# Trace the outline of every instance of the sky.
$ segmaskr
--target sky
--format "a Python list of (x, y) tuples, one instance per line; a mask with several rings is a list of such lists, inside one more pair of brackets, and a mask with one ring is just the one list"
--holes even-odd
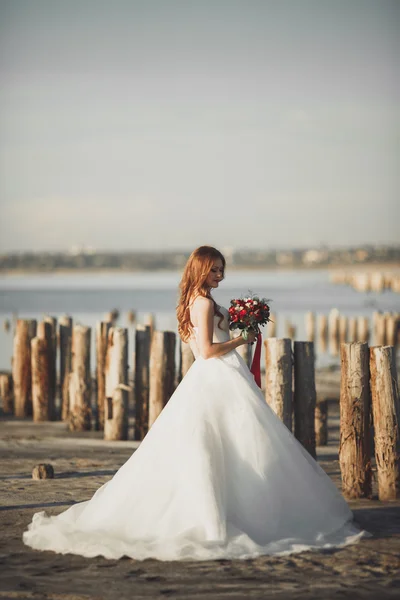
[(0, 252), (31, 250), (66, 250), (78, 246), (104, 250), (188, 250), (205, 243), (221, 248), (276, 248), (399, 243), (400, 201), (399, 137), (400, 129), (400, 0), (0, 0)]

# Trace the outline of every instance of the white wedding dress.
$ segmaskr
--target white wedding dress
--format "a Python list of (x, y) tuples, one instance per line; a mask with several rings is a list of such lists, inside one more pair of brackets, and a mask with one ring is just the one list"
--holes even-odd
[[(268, 405), (244, 361), (235, 350), (220, 357), (206, 360), (199, 356), (194, 339), (191, 344), (197, 358), (139, 447), (108, 483), (103, 485), (89, 501), (78, 503), (57, 516), (46, 516), (44, 512), (36, 513), (23, 538), (24, 543), (36, 549), (116, 559), (125, 555), (139, 560), (151, 557), (163, 560), (247, 558), (265, 554), (286, 554), (310, 549), (342, 546), (357, 541), (364, 533), (351, 523), (352, 513), (331, 480), (297, 441)], [(214, 317), (214, 342), (229, 340), (228, 311), (221, 307), (224, 317), (221, 331), (218, 327), (219, 316)]]

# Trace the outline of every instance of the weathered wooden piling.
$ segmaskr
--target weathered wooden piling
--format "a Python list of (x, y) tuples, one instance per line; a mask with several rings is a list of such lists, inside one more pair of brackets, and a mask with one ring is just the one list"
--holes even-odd
[(346, 316), (340, 314), (339, 319), (339, 344), (347, 342), (348, 334), (348, 320)]
[(236, 348), (236, 350), (238, 353), (243, 359), (247, 365), (248, 366), (252, 365), (251, 364), (252, 358), (252, 345), (250, 344), (244, 344)]
[[(50, 370), (49, 375), (50, 395), (53, 399), (54, 405), (54, 411), (55, 409), (55, 402), (57, 390), (57, 319), (54, 317), (48, 315), (44, 315), (43, 322), (48, 323), (51, 329), (51, 335), (49, 349), (49, 356)], [(53, 418), (55, 418), (55, 412)], [(38, 334), (39, 338), (41, 336)]]
[(296, 326), (289, 320), (291, 319), (285, 319), (285, 332), (288, 339), (294, 340), (296, 336)]
[(143, 322), (144, 326), (149, 326), (151, 335), (152, 336), (154, 331), (155, 331), (156, 322), (155, 321), (155, 315), (152, 313), (146, 313), (143, 318)]
[(305, 318), (305, 322), (306, 336), (308, 341), (313, 342), (315, 341), (315, 337), (316, 321), (315, 314), (310, 311), (306, 313)]
[(388, 313), (385, 320), (386, 332), (386, 341), (388, 346), (392, 346), (396, 348), (398, 340), (399, 318), (398, 313)]
[(156, 331), (153, 332), (150, 355), (150, 379), (149, 402), (149, 428), (150, 428), (168, 401), (174, 391), (175, 369), (175, 344), (176, 336), (174, 332), (168, 331)]
[(274, 338), (268, 338), (264, 340), (265, 356), (265, 395), (267, 404), (272, 408), (277, 415), (290, 431), (292, 430), (292, 415), (293, 409), (292, 386), (292, 359), (291, 340), (287, 338), (280, 339)]
[(31, 359), (31, 341), (36, 336), (37, 324), (36, 320), (30, 320), (18, 319), (16, 323), (14, 341), (12, 368), (14, 395), (15, 402), (14, 409), (14, 413), (16, 417), (24, 417), (32, 415), (32, 382)]
[(129, 310), (127, 314), (127, 319), (130, 325), (134, 325), (136, 322), (136, 311), (132, 310)]
[(400, 413), (399, 394), (397, 382), (396, 359), (394, 348), (390, 346), (374, 347), (370, 349), (371, 396), (375, 438), (375, 452), (378, 480), (378, 494), (380, 500), (394, 500), (400, 498), (400, 435), (399, 431)]
[(357, 327), (358, 341), (362, 343), (368, 343), (369, 341), (370, 336), (369, 325), (369, 321), (368, 317), (359, 316), (357, 320)]
[(0, 372), (0, 396), (2, 411), (6, 414), (14, 414), (14, 400), (13, 381), (11, 372)]
[(60, 374), (60, 386), (61, 408), (61, 419), (67, 422), (69, 409), (69, 377), (71, 370), (72, 342), (72, 318), (66, 315), (59, 317), (59, 354), (60, 360), (59, 364)]
[(151, 336), (151, 326), (137, 325), (135, 336), (135, 368), (134, 379), (135, 401), (135, 439), (140, 441), (144, 438), (148, 431), (149, 425), (149, 396), (150, 374), (150, 358)]
[(104, 423), (104, 440), (124, 440), (128, 439), (128, 400), (129, 396), (128, 375), (128, 333), (126, 328), (111, 328), (108, 333), (105, 370), (105, 400)]
[(276, 337), (277, 331), (277, 315), (271, 313), (270, 316), (270, 320), (266, 326), (266, 333), (267, 337)]
[[(350, 317), (348, 321), (348, 342), (353, 343), (359, 341), (358, 339), (357, 322), (357, 318), (355, 317)], [(342, 341), (343, 344), (346, 341)]]
[(314, 345), (312, 342), (294, 342), (294, 435), (307, 451), (315, 458), (316, 454), (315, 425), (316, 393), (315, 380), (315, 368)]
[(330, 311), (328, 318), (329, 340), (329, 351), (332, 356), (338, 356), (339, 354), (339, 311), (335, 308)]
[(384, 314), (378, 311), (374, 311), (373, 316), (373, 325), (374, 341), (375, 345), (379, 346), (383, 346), (387, 345), (386, 334), (386, 318)]
[(369, 352), (367, 343), (358, 342), (341, 344), (341, 376), (340, 399), (340, 435), (339, 458), (342, 480), (342, 490), (345, 498), (358, 498), (371, 496), (370, 430), (369, 426), (370, 412), (369, 363)]
[(317, 401), (316, 405), (315, 414), (315, 438), (317, 447), (322, 446), (326, 446), (328, 442), (328, 402), (326, 398), (321, 400)]
[(108, 321), (102, 321), (96, 324), (96, 366), (97, 388), (96, 430), (104, 430), (104, 422), (105, 400), (106, 396), (105, 389), (105, 369), (109, 331), (112, 324)]
[(72, 369), (69, 378), (69, 415), (68, 420), (70, 431), (81, 431), (90, 430), (91, 426), (91, 383), (90, 360), (91, 336), (91, 328), (76, 324), (73, 328), (72, 343)]
[[(195, 358), (193, 353), (188, 342), (183, 342), (185, 341), (180, 340), (179, 364), (178, 375), (178, 382), (180, 382), (186, 374), (189, 369), (195, 361)], [(249, 346), (248, 344), (245, 346)], [(244, 345), (240, 347), (244, 347)]]
[(326, 315), (319, 314), (317, 318), (318, 328), (318, 341), (319, 347), (322, 353), (325, 353), (327, 349), (328, 327), (328, 320)]
[(32, 378), (32, 392), (33, 418), (34, 422), (41, 422), (55, 420), (55, 401), (54, 376), (53, 362), (54, 358), (54, 333), (53, 324), (47, 321), (43, 321), (38, 324), (37, 331), (37, 336), (31, 342)]

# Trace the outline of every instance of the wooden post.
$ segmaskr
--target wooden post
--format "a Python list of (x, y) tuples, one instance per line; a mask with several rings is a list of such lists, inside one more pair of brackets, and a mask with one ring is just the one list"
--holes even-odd
[(314, 344), (311, 342), (294, 342), (294, 430), (295, 436), (309, 453), (316, 459), (315, 420), (316, 398)]
[(18, 319), (16, 323), (14, 343), (12, 369), (15, 404), (15, 417), (24, 417), (32, 415), (32, 394), (31, 389), (32, 383), (31, 360), (31, 341), (36, 335), (37, 324), (36, 320), (28, 320)]
[(276, 337), (277, 329), (277, 315), (271, 313), (270, 316), (270, 320), (266, 326), (266, 333), (267, 337), (271, 337), (275, 338)]
[(315, 414), (315, 428), (316, 446), (326, 446), (328, 442), (328, 403), (327, 399), (322, 399), (324, 400), (317, 401), (316, 405)]
[(267, 404), (272, 408), (277, 415), (290, 431), (292, 430), (292, 413), (293, 409), (292, 390), (292, 360), (291, 339), (286, 339), (268, 338), (264, 340), (266, 376), (265, 381), (265, 395)]
[[(57, 388), (57, 318), (45, 315), (43, 321), (50, 325), (50, 330), (51, 334), (49, 340), (49, 385), (50, 397), (52, 398), (53, 408), (52, 407), (53, 413), (52, 419), (55, 419), (55, 403)], [(40, 337), (39, 333), (37, 337)]]
[(332, 309), (329, 314), (328, 318), (329, 338), (329, 349), (331, 356), (339, 356), (339, 311), (336, 309)]
[(339, 343), (343, 343), (347, 342), (348, 332), (348, 320), (346, 316), (340, 315), (339, 320)]
[(0, 397), (3, 413), (8, 414), (13, 414), (14, 410), (14, 400), (13, 383), (12, 374), (7, 372), (0, 372)]
[(384, 314), (376, 311), (373, 314), (374, 341), (376, 346), (383, 346), (387, 345), (386, 334), (386, 318)]
[(370, 335), (369, 328), (369, 321), (367, 317), (358, 317), (357, 321), (358, 341), (362, 343), (368, 343)]
[(97, 387), (97, 400), (96, 423), (96, 430), (104, 430), (104, 417), (106, 393), (105, 392), (105, 370), (108, 338), (111, 325), (110, 321), (102, 321), (96, 324), (96, 365)]
[(144, 326), (149, 326), (150, 328), (150, 332), (151, 336), (152, 336), (155, 329), (155, 317), (153, 313), (148, 313), (144, 315), (144, 317), (143, 322)]
[(396, 348), (397, 344), (398, 333), (399, 323), (399, 316), (395, 313), (389, 313), (386, 317), (385, 321), (386, 331), (386, 341), (388, 346), (392, 346)]
[(43, 321), (38, 324), (37, 331), (37, 336), (32, 340), (31, 345), (32, 373), (32, 388), (33, 418), (34, 422), (50, 421), (55, 419), (55, 401), (53, 383), (54, 383), (53, 376), (54, 376), (53, 365), (54, 351), (53, 324), (50, 322)]
[(236, 350), (241, 357), (245, 361), (246, 365), (250, 367), (252, 358), (252, 345), (250, 344), (244, 344), (236, 348)]
[(305, 316), (305, 320), (306, 336), (308, 341), (313, 342), (315, 341), (315, 329), (316, 321), (314, 312), (308, 311)]
[[(180, 357), (178, 375), (178, 382), (180, 382), (186, 374), (189, 369), (194, 362), (195, 358), (188, 342), (183, 342), (181, 339), (180, 344)], [(246, 346), (250, 346), (248, 343)], [(244, 345), (240, 347), (244, 347)]]
[(72, 318), (68, 316), (62, 316), (59, 320), (59, 351), (60, 361), (59, 365), (60, 369), (60, 386), (61, 408), (61, 418), (64, 422), (68, 420), (69, 404), (69, 376), (71, 372), (72, 337)]
[(105, 391), (104, 440), (124, 440), (128, 439), (128, 400), (129, 396), (128, 375), (128, 331), (124, 328), (110, 328), (108, 336), (105, 371)]
[(135, 337), (135, 370), (134, 379), (135, 401), (135, 440), (141, 441), (147, 433), (149, 426), (149, 401), (150, 361), (151, 331), (150, 326), (137, 325)]
[(355, 317), (350, 317), (348, 323), (348, 341), (351, 343), (359, 341), (358, 339), (357, 324), (357, 318)]
[(174, 391), (175, 369), (175, 333), (170, 331), (154, 331), (152, 338), (150, 356), (150, 380), (149, 403), (149, 428), (150, 428), (168, 401)]
[(386, 501), (400, 498), (400, 435), (399, 431), (400, 413), (399, 395), (397, 383), (396, 360), (394, 348), (390, 346), (374, 347), (370, 349), (371, 392), (375, 439), (375, 453), (378, 479), (379, 499)]
[(72, 370), (69, 379), (69, 397), (70, 401), (68, 422), (70, 431), (81, 431), (90, 430), (91, 426), (91, 383), (90, 360), (91, 334), (91, 328), (80, 325), (73, 326), (72, 347)]
[(340, 400), (340, 436), (339, 459), (342, 478), (342, 490), (345, 497), (350, 498), (371, 497), (371, 472), (369, 423), (370, 411), (369, 369), (369, 358), (368, 343), (355, 343), (341, 344), (341, 377)]
[(289, 319), (285, 319), (285, 330), (286, 334), (289, 339), (294, 340), (296, 336), (296, 327)]
[(319, 347), (322, 353), (326, 353), (327, 349), (328, 326), (328, 321), (326, 315), (318, 315), (318, 327)]

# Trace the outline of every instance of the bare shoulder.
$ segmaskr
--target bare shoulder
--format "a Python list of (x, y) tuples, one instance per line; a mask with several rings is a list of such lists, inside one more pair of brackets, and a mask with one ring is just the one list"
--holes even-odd
[(211, 306), (213, 305), (213, 301), (209, 298), (202, 296), (201, 297), (200, 295), (196, 297), (193, 303), (193, 305), (196, 305), (204, 307)]
[(191, 305), (190, 313), (193, 318), (197, 322), (199, 317), (204, 316), (208, 317), (208, 315), (213, 313), (214, 308), (212, 299), (201, 296), (197, 296), (194, 300)]

